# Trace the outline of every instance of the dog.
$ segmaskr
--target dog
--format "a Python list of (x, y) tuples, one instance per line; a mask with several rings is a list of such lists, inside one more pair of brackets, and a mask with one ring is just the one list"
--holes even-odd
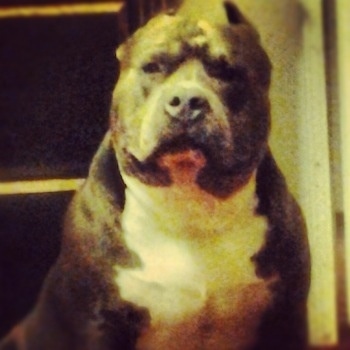
[(303, 349), (307, 345), (306, 302), (309, 285), (309, 252), (305, 226), (300, 209), (290, 193), (268, 145), (270, 124), (269, 93), (271, 65), (268, 57), (261, 45), (258, 33), (233, 3), (224, 3), (228, 23), (220, 25), (174, 13), (157, 15), (118, 48), (117, 54), (120, 64), (120, 75), (113, 94), (110, 128), (92, 162), (87, 180), (74, 197), (67, 213), (60, 257), (50, 271), (35, 309), (2, 343), (1, 349), (51, 350), (150, 349), (190, 350)]

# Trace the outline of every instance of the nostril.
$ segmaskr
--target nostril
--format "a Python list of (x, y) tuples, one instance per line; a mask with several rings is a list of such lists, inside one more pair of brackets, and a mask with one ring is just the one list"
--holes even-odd
[(189, 106), (191, 110), (197, 110), (202, 108), (206, 106), (207, 103), (205, 99), (198, 97), (194, 97), (189, 100)]
[(169, 104), (174, 107), (176, 107), (180, 105), (181, 103), (181, 101), (179, 97), (175, 96), (170, 102)]
[(210, 112), (210, 108), (209, 101), (203, 96), (195, 92), (196, 91), (184, 91), (176, 92), (167, 97), (165, 101), (166, 101), (164, 108), (166, 114), (172, 118), (178, 119), (184, 121), (182, 122), (198, 121), (204, 118), (206, 114)]

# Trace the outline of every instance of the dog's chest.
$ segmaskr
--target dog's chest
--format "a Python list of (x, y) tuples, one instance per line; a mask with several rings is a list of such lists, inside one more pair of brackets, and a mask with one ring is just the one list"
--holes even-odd
[(260, 250), (264, 243), (267, 226), (266, 218), (255, 214), (254, 180), (233, 197), (224, 201), (215, 199), (196, 188), (184, 188), (152, 189), (130, 179), (126, 193), (126, 204), (122, 218), (122, 226), (128, 248), (138, 255), (142, 264), (139, 268), (130, 269), (116, 266), (116, 282), (123, 299), (148, 309), (151, 317), (151, 324), (138, 341), (138, 349), (239, 349), (248, 345), (259, 322), (259, 318), (271, 299), (267, 281), (258, 278), (255, 273), (255, 266), (251, 259), (254, 254)]

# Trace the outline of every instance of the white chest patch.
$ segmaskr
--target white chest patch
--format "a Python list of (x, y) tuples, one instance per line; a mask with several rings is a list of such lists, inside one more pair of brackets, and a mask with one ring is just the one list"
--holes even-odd
[(141, 259), (142, 267), (133, 269), (116, 266), (116, 281), (123, 299), (147, 308), (151, 317), (151, 325), (138, 340), (137, 349), (143, 350), (172, 349), (191, 350), (220, 349), (242, 349), (249, 345), (253, 340), (261, 315), (271, 301), (271, 293), (268, 287), (272, 280), (268, 281), (258, 278), (255, 273), (255, 266), (250, 258), (263, 247), (267, 228), (266, 217), (255, 215), (255, 177), (242, 190), (225, 200), (220, 200), (204, 192), (195, 185), (175, 186), (168, 188), (154, 188), (142, 184), (134, 178), (123, 176), (126, 186), (126, 203), (122, 218), (122, 225), (127, 246)]

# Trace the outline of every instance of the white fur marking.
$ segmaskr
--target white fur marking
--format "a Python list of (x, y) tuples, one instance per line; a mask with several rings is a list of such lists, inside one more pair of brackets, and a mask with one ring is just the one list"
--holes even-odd
[(116, 279), (122, 298), (149, 309), (151, 317), (151, 326), (138, 341), (138, 349), (184, 349), (188, 350), (217, 349), (240, 349), (250, 344), (260, 316), (268, 304), (271, 297), (267, 282), (256, 277), (254, 264), (249, 260), (263, 245), (267, 228), (266, 218), (255, 215), (255, 177), (242, 189), (227, 200), (219, 200), (203, 191), (192, 183), (166, 188), (156, 188), (144, 185), (136, 179), (122, 175), (127, 186), (126, 195), (126, 204), (122, 219), (122, 223), (127, 246), (139, 256), (143, 264), (141, 268), (131, 269), (116, 267), (117, 274)]

